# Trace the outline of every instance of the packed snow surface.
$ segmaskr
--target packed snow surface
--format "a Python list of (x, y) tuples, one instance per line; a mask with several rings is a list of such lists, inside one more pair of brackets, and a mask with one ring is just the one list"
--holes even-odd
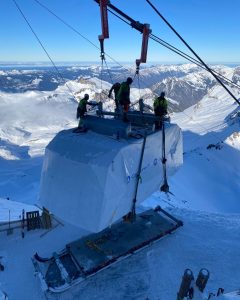
[[(238, 215), (228, 215), (198, 212), (185, 209), (173, 209), (169, 211), (184, 222), (184, 226), (171, 235), (164, 238), (150, 247), (111, 267), (99, 273), (77, 286), (53, 299), (155, 299), (162, 299), (175, 300), (185, 268), (191, 268), (196, 277), (201, 268), (207, 268), (210, 272), (210, 277), (206, 292), (212, 291), (216, 292), (219, 287), (224, 287), (226, 291), (232, 291), (239, 287), (240, 270), (239, 251), (240, 247), (239, 232), (240, 221)], [(41, 237), (43, 231), (35, 231), (26, 233), (25, 239), (21, 238), (20, 232), (15, 232), (11, 237), (1, 234), (2, 238), (0, 255), (5, 266), (5, 271), (0, 273), (1, 289), (7, 292), (11, 299), (44, 299), (38, 279), (34, 277), (32, 264), (30, 258), (36, 251), (43, 257), (47, 257), (53, 252), (60, 249), (67, 243), (86, 233), (65, 223), (64, 228), (60, 225), (49, 233)]]
[[(126, 299), (175, 300), (184, 270), (190, 267), (196, 276), (201, 268), (207, 268), (210, 272), (210, 278), (206, 290), (206, 296), (210, 292), (216, 292), (219, 287), (223, 287), (227, 293), (239, 289), (240, 269), (239, 255), (240, 251), (240, 204), (239, 200), (240, 184), (240, 163), (239, 140), (240, 124), (239, 109), (235, 102), (219, 87), (215, 86), (198, 104), (171, 118), (183, 129), (184, 143), (184, 165), (174, 176), (168, 179), (170, 190), (173, 194), (167, 195), (157, 192), (143, 203), (145, 207), (160, 205), (164, 206), (175, 216), (184, 221), (184, 226), (175, 232), (151, 246), (89, 279), (73, 289), (59, 296), (58, 299)], [(73, 101), (66, 86), (61, 86), (54, 92), (28, 92), (21, 94), (1, 94), (0, 111), (0, 197), (5, 200), (8, 196), (11, 200), (34, 205), (38, 199), (40, 175), (44, 148), (57, 132), (76, 125), (75, 114), (77, 103)], [(0, 289), (8, 294), (10, 299), (18, 300), (33, 299), (46, 299), (41, 290), (39, 282), (34, 276), (31, 258), (36, 251), (42, 256), (47, 257), (64, 248), (65, 244), (88, 233), (65, 222), (64, 226), (60, 225), (48, 232), (42, 230), (26, 232), (23, 240), (20, 231), (14, 230), (13, 234), (7, 236), (5, 232), (0, 232), (1, 239), (0, 248), (0, 261), (6, 268), (0, 274)], [(84, 87), (73, 82), (72, 87), (76, 93), (84, 94)], [(221, 299), (234, 299), (238, 296), (228, 296)], [(238, 98), (237, 90), (232, 90)]]
[(0, 199), (0, 223), (11, 221), (14, 221), (21, 220), (22, 216), (22, 212), (23, 210), (26, 212), (39, 210), (38, 209), (36, 206), (30, 205), (23, 203), (18, 202), (5, 199)]

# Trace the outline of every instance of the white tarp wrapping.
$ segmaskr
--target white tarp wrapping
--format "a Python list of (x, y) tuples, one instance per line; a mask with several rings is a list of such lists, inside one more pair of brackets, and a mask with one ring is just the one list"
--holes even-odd
[[(92, 232), (99, 232), (129, 212), (131, 208), (136, 184), (136, 174), (138, 169), (143, 140), (134, 138), (117, 140), (110, 137), (98, 134), (90, 131), (84, 134), (75, 134), (70, 130), (66, 130), (59, 133), (47, 146), (42, 172), (40, 195), (40, 203), (63, 220)], [(162, 133), (159, 131), (147, 136), (140, 181), (137, 197), (137, 205), (159, 189), (163, 181), (162, 154)], [(182, 135), (179, 126), (171, 124), (166, 130), (167, 176), (173, 174), (182, 163)]]

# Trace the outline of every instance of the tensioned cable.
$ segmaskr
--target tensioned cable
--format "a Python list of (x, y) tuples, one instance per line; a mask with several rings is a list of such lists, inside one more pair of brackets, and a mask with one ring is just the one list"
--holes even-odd
[[(46, 10), (55, 17), (61, 22), (64, 24), (70, 29), (80, 36), (88, 42), (97, 49), (100, 50), (100, 48), (95, 44), (87, 38), (76, 29), (63, 19), (60, 17), (46, 6), (47, 5), (42, 4), (39, 0), (34, 0), (36, 3)], [(120, 64), (120, 63), (108, 54), (105, 51), (105, 55), (122, 68), (128, 71), (132, 77), (132, 69), (129, 69)]]
[[(189, 61), (208, 71), (208, 69), (202, 64), (199, 61), (175, 47), (169, 43), (163, 40), (155, 35), (151, 33), (150, 36), (151, 39), (165, 47), (179, 55)], [(237, 87), (240, 88), (240, 85), (239, 85), (228, 78), (212, 69), (211, 69), (214, 73), (220, 76), (228, 82)], [(115, 16), (128, 25), (132, 27), (130, 23), (129, 23), (121, 17), (119, 16), (110, 9), (108, 9), (109, 12)]]
[[(240, 88), (240, 86), (221, 74), (211, 69), (206, 65), (199, 62), (194, 58), (185, 53), (173, 46), (154, 35), (152, 33), (150, 36), (151, 39), (165, 47), (172, 51), (188, 60), (202, 68), (210, 72), (212, 75), (217, 81), (219, 83), (223, 86), (224, 86), (228, 93), (229, 91), (230, 93), (230, 95), (233, 96), (234, 99), (238, 104), (239, 102), (233, 95), (222, 83), (213, 73), (217, 74), (223, 78), (226, 82), (239, 88)], [(128, 25), (130, 26), (132, 25), (109, 9), (107, 10), (112, 13), (115, 16), (124, 22)], [(137, 102), (133, 104), (135, 105)], [(210, 69), (211, 71), (211, 72), (209, 71)]]
[(102, 87), (102, 83), (103, 79), (102, 81), (103, 73), (103, 60), (102, 58), (101, 67), (100, 77), (101, 85), (100, 100), (101, 103), (102, 101), (102, 89), (103, 91)]
[[(95, 44), (87, 38), (72, 26), (64, 20), (51, 10), (40, 2), (39, 0), (33, 0), (39, 5), (46, 10), (60, 21), (69, 28), (84, 39), (97, 49), (100, 50), (100, 48)], [(166, 42), (165, 42), (156, 36), (152, 34), (151, 35), (151, 39), (152, 39), (157, 42), (163, 46), (168, 48), (169, 50), (174, 51), (173, 49), (167, 47), (168, 43)], [(122, 68), (127, 70), (129, 73), (133, 72), (122, 65), (109, 55), (106, 53), (105, 53), (108, 57)], [(131, 26), (131, 24), (130, 24), (122, 18), (109, 9), (108, 10), (108, 11), (118, 18), (124, 22), (128, 25)], [(195, 63), (196, 62), (192, 61), (186, 57), (177, 52), (177, 49), (180, 53), (181, 51), (176, 48), (176, 51), (175, 50), (176, 53), (193, 63)], [(169, 44), (169, 47), (175, 48), (175, 47)], [(198, 65), (202, 67), (199, 62)], [(231, 83), (237, 85), (233, 82), (231, 82)], [(159, 39), (159, 41), (155, 40), (158, 39)], [(226, 80), (230, 80), (228, 79), (226, 78)], [(195, 59), (193, 58), (192, 58), (193, 60)]]
[(90, 40), (83, 35), (81, 33), (68, 23), (58, 16), (46, 6), (37, 0), (33, 0), (46, 10), (53, 15), (68, 27), (83, 38), (84, 39), (97, 49), (99, 50), (101, 49)]
[[(154, 40), (163, 46), (181, 56), (187, 60), (191, 61), (191, 62), (196, 64), (206, 70), (209, 70), (199, 63), (196, 59), (192, 57), (180, 50), (156, 36), (152, 34), (151, 34), (150, 38)], [(34, 1), (54, 16), (60, 21), (91, 44), (97, 49), (99, 50), (101, 49), (72, 26), (60, 17), (58, 16), (52, 11), (38, 0), (34, 0)], [(234, 85), (239, 88), (240, 88), (240, 86), (232, 81), (228, 78), (221, 74), (213, 70), (211, 71), (220, 76), (227, 81), (233, 85)], [(107, 56), (113, 61), (121, 67), (129, 72), (131, 72), (131, 71), (122, 65), (109, 55), (106, 52), (106, 56)], [(128, 22), (119, 16), (109, 9), (108, 10), (108, 11), (128, 25), (131, 26)], [(173, 50), (175, 49), (176, 51)]]
[(157, 9), (150, 1), (151, 0), (146, 0), (147, 2), (153, 9), (158, 15), (179, 38), (185, 45), (194, 55), (207, 69), (214, 77), (219, 83), (240, 106), (240, 102), (233, 94), (222, 82), (216, 75), (200, 57), (189, 45), (182, 37), (173, 27), (162, 15)]
[[(56, 71), (56, 72), (65, 84), (68, 89), (76, 101), (78, 102), (77, 98), (75, 97), (74, 93), (69, 86), (65, 81), (63, 77), (53, 60), (43, 44), (37, 34), (34, 30), (30, 23), (27, 19), (25, 15), (16, 1), (17, 0), (12, 0), (19, 11), (32, 32), (43, 50), (49, 59)], [(85, 39), (94, 46), (98, 49), (100, 50), (100, 48), (98, 47), (89, 40), (82, 35), (77, 31), (70, 25), (53, 13), (51, 12), (53, 14), (66, 25), (76, 32), (83, 38)], [(129, 72), (131, 72), (131, 71), (123, 66), (111, 57), (110, 56), (106, 54), (107, 56), (124, 69), (125, 69)], [(41, 5), (41, 3), (37, 0), (33, 0), (35, 1)], [(42, 6), (45, 8), (48, 10), (47, 7)], [(103, 67), (102, 65), (101, 72), (102, 73), (102, 71)], [(102, 79), (102, 75), (101, 73), (101, 81)], [(111, 79), (111, 75), (109, 73), (110, 77)]]
[[(200, 63), (194, 58), (189, 55), (178, 49), (172, 45), (163, 40), (156, 36), (152, 34), (151, 34), (150, 38), (156, 42), (160, 44), (165, 47), (174, 52), (180, 56), (202, 68), (203, 69), (208, 71), (206, 67)], [(240, 85), (239, 85), (231, 80), (220, 73), (211, 68), (211, 70), (229, 84), (233, 85), (238, 88), (240, 89)]]
[(139, 73), (137, 76), (138, 84), (139, 96), (139, 100), (141, 98), (141, 94), (140, 83), (140, 78)]
[[(49, 9), (44, 5), (37, 0), (33, 0), (37, 3), (64, 24), (76, 33), (95, 47), (96, 49), (100, 50), (100, 48), (88, 39), (77, 30), (61, 18), (54, 13), (54, 12)], [(129, 72), (130, 70), (123, 66), (113, 58), (109, 55), (106, 53), (105, 53), (109, 58), (121, 67)], [(131, 24), (130, 24), (116, 14), (110, 10), (109, 9), (107, 10), (120, 19), (128, 25), (131, 26)], [(151, 38), (160, 44), (161, 39), (151, 34)], [(189, 56), (189, 58), (186, 57), (189, 55), (185, 54), (186, 56), (182, 56), (186, 59), (190, 61), (190, 58), (193, 60), (192, 62), (196, 64), (196, 60), (192, 57)], [(199, 124), (197, 124), (199, 127), (203, 129), (207, 132), (210, 132), (205, 127)], [(187, 114), (184, 112), (180, 111), (178, 107), (176, 105), (177, 110), (180, 112), (181, 112), (191, 119), (191, 117)], [(211, 132), (209, 133), (211, 133), (217, 137), (219, 140), (219, 138), (215, 133)], [(163, 44), (161, 45), (166, 47), (167, 43), (168, 44), (166, 41), (164, 45)], [(176, 51), (182, 52), (183, 54), (185, 53), (181, 51), (176, 48)], [(232, 84), (233, 84), (237, 85), (229, 79), (228, 78), (224, 78), (230, 80)], [(176, 47), (171, 46), (172, 48), (171, 50), (170, 48), (168, 49), (173, 51), (174, 50), (172, 49)], [(199, 62), (199, 66), (204, 67), (200, 64)], [(177, 54), (179, 54), (180, 55), (181, 54), (177, 52)], [(223, 75), (220, 76), (224, 77)], [(159, 41), (156, 40), (160, 39), (159, 40)]]
[(106, 59), (104, 59), (104, 60), (106, 67), (108, 73), (112, 84), (113, 84), (113, 81), (110, 70), (106, 61)]
[(17, 0), (12, 0), (15, 5), (22, 16), (29, 27), (31, 31), (37, 40), (41, 47), (44, 51), (47, 56), (55, 69), (57, 74), (58, 74), (67, 87), (70, 92), (76, 101), (77, 101), (77, 99), (74, 94), (70, 87), (68, 85), (65, 81), (62, 75), (56, 65), (52, 59), (50, 55), (44, 46), (36, 33), (31, 25), (27, 19), (25, 15), (16, 1)]
[[(53, 65), (58, 74), (64, 82), (64, 79), (52, 59), (40, 40), (30, 24), (24, 14), (19, 6), (16, 1), (17, 0), (13, 0), (14, 3), (23, 17), (26, 22), (34, 35), (44, 51)], [(71, 93), (74, 97), (76, 100), (76, 98), (71, 90), (67, 84), (66, 85)], [(199, 127), (203, 128), (206, 132), (209, 132), (206, 128), (198, 124), (199, 126)], [(190, 118), (184, 111), (183, 113)], [(36, 1), (38, 0), (34, 0)], [(212, 131), (211, 133), (213, 133)]]
[[(60, 21), (64, 24), (70, 29), (80, 36), (97, 49), (100, 50), (100, 48), (90, 40), (83, 35), (76, 29), (68, 23), (63, 19), (57, 15), (51, 10), (46, 6), (39, 1), (38, 0), (34, 0), (36, 3), (46, 10)], [(105, 55), (111, 59), (114, 62), (122, 68), (128, 71), (128, 72), (132, 72), (131, 71), (122, 65), (112, 57), (109, 54), (105, 53)]]
[[(62, 22), (72, 30), (92, 44), (95, 47), (99, 50), (101, 49), (93, 43), (82, 35), (82, 34), (66, 22), (61, 18), (59, 17), (53, 12), (45, 6), (38, 1), (39, 0), (33, 0), (37, 3)], [(109, 58), (115, 62), (120, 66), (128, 71), (130, 70), (128, 69), (123, 66), (110, 56), (107, 54), (106, 54)], [(110, 12), (127, 24), (130, 25), (129, 23), (128, 23), (123, 19), (111, 11), (109, 10)], [(231, 83), (237, 85), (233, 82), (231, 82)], [(207, 129), (205, 128), (204, 128), (205, 130)], [(186, 56), (185, 58), (187, 59)], [(164, 44), (163, 46), (165, 46)]]

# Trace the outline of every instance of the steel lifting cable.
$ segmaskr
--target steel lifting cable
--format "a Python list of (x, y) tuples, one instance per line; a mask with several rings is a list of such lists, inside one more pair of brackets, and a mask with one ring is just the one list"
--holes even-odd
[(77, 102), (78, 102), (76, 97), (75, 97), (74, 93), (65, 81), (63, 77), (56, 65), (52, 59), (50, 55), (44, 46), (40, 39), (36, 33), (28, 20), (20, 7), (16, 1), (17, 0), (12, 0), (18, 10), (22, 16), (33, 34), (43, 50), (49, 59), (60, 78), (62, 79), (63, 83), (65, 82), (65, 84), (67, 87), (69, 91)]
[(147, 132), (145, 131), (144, 133), (142, 145), (141, 149), (139, 165), (138, 166), (138, 170), (136, 176), (136, 183), (134, 193), (133, 202), (132, 200), (131, 216), (133, 219), (133, 221), (136, 215), (136, 208), (137, 196), (139, 183), (141, 182), (141, 176), (142, 166), (144, 155), (146, 142), (147, 136)]
[(113, 83), (113, 81), (110, 70), (106, 61), (106, 59), (104, 59), (104, 60), (108, 74), (110, 78), (112, 85)]
[[(175, 47), (164, 41), (158, 37), (152, 34), (150, 36), (151, 39), (165, 47), (181, 56), (202, 68), (206, 70), (208, 69), (194, 58), (183, 52)], [(216, 72), (217, 71), (211, 70), (214, 72), (225, 79), (227, 81), (231, 84), (236, 85), (234, 86), (240, 87), (240, 86), (235, 83), (229, 79), (225, 77), (221, 74)], [(204, 129), (204, 131), (208, 132), (217, 138), (218, 141), (219, 139), (219, 138), (216, 133), (211, 132), (203, 126), (199, 124), (198, 124), (201, 129)], [(110, 12), (115, 16), (124, 22), (128, 25), (131, 26), (131, 24), (130, 24), (116, 14), (110, 10), (107, 10)], [(167, 179), (165, 175), (164, 183), (164, 187), (168, 188), (167, 187)], [(187, 115), (183, 110), (183, 112), (187, 117), (192, 118), (188, 115)], [(130, 106), (135, 105), (139, 102), (137, 101)], [(177, 110), (181, 112), (177, 106), (176, 105)], [(165, 154), (163, 153), (162, 152), (162, 156), (165, 157)], [(166, 168), (166, 165), (163, 164), (163, 167)], [(165, 143), (165, 136), (163, 136), (164, 141)], [(134, 79), (136, 75), (137, 74), (135, 74)], [(166, 173), (167, 172), (163, 173), (166, 174)]]
[[(203, 69), (208, 71), (207, 68), (200, 63), (194, 58), (180, 50), (168, 43), (164, 41), (158, 37), (152, 34), (151, 34), (150, 38), (161, 45), (182, 57)], [(213, 72), (220, 77), (228, 84), (230, 84), (240, 89), (240, 85), (234, 82), (230, 79), (226, 77), (222, 74), (218, 72), (211, 68), (212, 72)]]
[[(174, 52), (180, 56), (193, 63), (206, 70), (208, 70), (206, 67), (193, 57), (192, 57), (189, 55), (180, 50), (169, 43), (165, 41), (153, 34), (150, 34), (150, 38), (156, 42), (167, 48), (173, 52)], [(228, 82), (237, 87), (240, 88), (240, 85), (239, 85), (223, 75), (219, 73), (214, 70), (211, 71), (213, 72), (224, 79)], [(119, 16), (109, 9), (108, 10), (108, 11), (125, 23), (130, 26), (132, 25), (129, 23), (121, 17)]]
[[(39, 0), (32, 0), (34, 1), (39, 5), (46, 10), (55, 17), (66, 26), (73, 31), (78, 35), (84, 39), (94, 47), (99, 50), (101, 49), (95, 44), (87, 38), (76, 29), (67, 22), (60, 17), (46, 6), (47, 5), (42, 4)], [(122, 68), (129, 72), (130, 74), (131, 76), (132, 74), (132, 70), (125, 67), (116, 60), (111, 56), (105, 52), (105, 55)]]
[[(176, 53), (181, 56), (187, 60), (192, 62), (192, 63), (196, 64), (200, 67), (207, 69), (203, 66), (196, 60), (192, 57), (188, 55), (166, 42), (165, 42), (159, 38), (152, 34), (151, 34), (150, 38), (156, 42), (157, 42), (163, 46)], [(33, 0), (47, 11), (54, 16), (77, 34), (83, 38), (91, 44), (97, 49), (99, 50), (101, 49), (84, 36), (81, 33), (68, 23), (58, 16), (52, 11), (47, 7), (37, 0)], [(240, 88), (240, 86), (235, 83), (221, 74), (216, 72), (217, 71), (211, 70), (223, 78), (230, 83), (234, 85), (239, 88)], [(128, 71), (129, 72), (130, 70), (125, 67), (118, 62), (116, 60), (106, 53), (106, 57), (107, 56), (114, 62), (122, 68)], [(130, 24), (109, 9), (107, 10), (110, 12), (118, 18), (120, 19), (128, 25), (131, 26), (131, 24)]]
[[(152, 39), (163, 46), (176, 53), (195, 64), (204, 69), (207, 70), (204, 65), (203, 65), (194, 58), (183, 52), (166, 42), (162, 40), (156, 36), (152, 34), (150, 36), (151, 40)], [(227, 81), (232, 84), (238, 87), (240, 87), (240, 86), (235, 83), (226, 77), (225, 78), (222, 74), (215, 72), (217, 71), (212, 70), (212, 71), (221, 76)], [(206, 128), (203, 126), (199, 124), (198, 125), (199, 127), (203, 129), (207, 132), (211, 133), (215, 138), (219, 139), (219, 138), (216, 133), (211, 132)], [(131, 26), (131, 24), (130, 24), (122, 18), (113, 12), (109, 9), (108, 10), (108, 11), (128, 25)], [(183, 112), (179, 110), (179, 109), (176, 105), (176, 107), (178, 111), (184, 113), (188, 118), (192, 118), (190, 116), (183, 111)], [(136, 102), (131, 104), (131, 106), (135, 105), (139, 102), (137, 100)], [(135, 74), (134, 79), (136, 75), (137, 74)]]
[[(107, 64), (105, 57), (105, 51), (102, 52), (101, 50), (101, 56), (100, 54), (101, 60), (101, 71), (100, 75), (101, 81), (101, 87), (100, 100), (102, 103), (102, 95), (103, 89), (102, 89), (103, 73), (103, 61), (105, 62), (106, 68), (110, 78), (112, 85), (113, 83), (113, 81), (111, 76), (110, 71)], [(104, 94), (106, 94), (105, 91)]]
[[(158, 43), (172, 51), (186, 59), (202, 68), (202, 69), (207, 70), (207, 69), (194, 58), (173, 46), (155, 35), (153, 35), (152, 33), (150, 38)], [(224, 74), (219, 73), (213, 69), (211, 70), (227, 82), (231, 84), (236, 86), (236, 87), (240, 88), (240, 85), (239, 85), (223, 75)]]
[(130, 104), (130, 108), (134, 106), (138, 103), (139, 103), (139, 101), (141, 98), (141, 93), (140, 89), (141, 91), (140, 84), (140, 77), (139, 73), (135, 72), (135, 74), (133, 78), (133, 82), (137, 76), (137, 78), (138, 82), (137, 80), (138, 86), (139, 96), (139, 100), (135, 101), (135, 102)]
[(135, 79), (137, 76), (137, 81), (139, 93), (139, 99), (136, 103), (131, 105), (132, 106), (138, 103), (141, 97), (140, 88), (140, 81), (139, 70), (138, 68), (135, 72), (133, 79), (133, 83)]
[(167, 160), (166, 157), (166, 153), (165, 132), (165, 124), (163, 119), (163, 117), (161, 121), (162, 125), (161, 124), (162, 128), (162, 157), (163, 175), (163, 184), (160, 188), (160, 191), (167, 193), (169, 193), (169, 186), (167, 180), (167, 175), (166, 164)]
[[(31, 25), (27, 19), (23, 12), (17, 3), (16, 0), (12, 0), (20, 12), (26, 22), (42, 48), (51, 62), (55, 69), (57, 74), (58, 74), (67, 87), (70, 92), (74, 98), (78, 102), (77, 98), (75, 97), (74, 93), (69, 86), (65, 81), (62, 75), (54, 62), (46, 49), (36, 33), (33, 29)], [(55, 13), (50, 10), (45, 6), (38, 1), (39, 0), (33, 0), (40, 5), (48, 11), (58, 19), (62, 22), (68, 27), (79, 35), (99, 50), (101, 49), (93, 43), (79, 32), (66, 22), (55, 14)], [(126, 68), (119, 63), (114, 59), (112, 57), (105, 53), (108, 57), (122, 68), (130, 72), (130, 70)], [(113, 82), (112, 79), (110, 72), (108, 70), (111, 81)], [(106, 66), (107, 66), (106, 59), (105, 62)], [(100, 96), (101, 98), (101, 93)]]
[(140, 75), (139, 74), (137, 75), (138, 85), (139, 95), (139, 99), (141, 99), (141, 95), (140, 86)]
[(103, 91), (102, 84), (103, 79), (102, 81), (103, 73), (103, 58), (102, 56), (101, 68), (100, 77), (101, 87), (100, 98), (100, 102), (102, 102), (102, 89)]
[[(131, 24), (130, 24), (125, 20), (116, 14), (110, 9), (108, 7), (108, 11), (115, 16), (124, 22), (128, 25), (131, 26)], [(137, 74), (137, 73), (136, 71), (133, 78), (133, 82), (134, 81)], [(143, 82), (145, 83), (144, 80)]]
[(146, 0), (147, 2), (153, 9), (158, 15), (179, 38), (185, 45), (194, 55), (206, 68), (214, 77), (218, 82), (228, 93), (240, 106), (240, 102), (233, 94), (222, 82), (216, 75), (200, 57), (189, 45), (182, 37), (173, 27), (162, 15), (157, 9), (150, 1), (151, 0)]
[[(39, 5), (46, 10), (61, 22), (66, 26), (73, 31), (78, 35), (84, 39), (94, 47), (99, 50), (100, 50), (100, 48), (90, 40), (83, 35), (76, 29), (63, 19), (60, 17), (46, 6), (47, 5), (42, 4), (39, 0), (32, 0), (34, 1)], [(128, 69), (122, 65), (116, 60), (108, 54), (106, 52), (105, 55), (122, 68), (131, 73), (131, 70)]]
[[(238, 85), (229, 79), (220, 74), (215, 71), (210, 69), (204, 62), (200, 60), (201, 63), (200, 63), (196, 60), (190, 56), (181, 51), (176, 48), (165, 42), (159, 38), (153, 35), (151, 35), (150, 38), (152, 39), (178, 54), (188, 60), (207, 70), (213, 75), (216, 80), (228, 90), (217, 77), (217, 76), (214, 75), (217, 74), (226, 80), (227, 82), (239, 87), (239, 85)], [(114, 15), (120, 19), (127, 24), (131, 26), (131, 24), (130, 24), (110, 10), (107, 11), (109, 11)], [(164, 182), (165, 180), (163, 187), (165, 187), (169, 192), (169, 188), (165, 179)], [(230, 95), (239, 103), (237, 99), (231, 94)], [(198, 125), (201, 127), (208, 132), (208, 130), (202, 126)], [(163, 156), (164, 158), (164, 154), (163, 152)], [(166, 180), (166, 175), (165, 178)]]
[[(81, 33), (68, 23), (58, 16), (52, 11), (47, 7), (41, 3), (37, 0), (33, 0), (37, 3), (64, 24), (73, 31), (91, 44), (97, 49), (99, 50), (101, 49), (84, 36)], [(167, 45), (169, 45), (169, 50), (175, 51), (174, 50), (174, 49), (178, 50), (180, 52), (184, 54), (184, 53), (168, 43), (162, 40), (156, 36), (152, 34), (150, 38), (154, 40), (160, 44), (162, 41), (162, 46), (167, 47)], [(113, 58), (107, 54), (105, 55), (109, 57), (109, 58), (121, 67), (126, 70), (128, 71), (130, 70), (123, 66)], [(130, 24), (116, 14), (110, 10), (108, 9), (109, 13), (110, 12), (118, 18), (120, 19), (128, 25), (130, 26)], [(184, 55), (183, 57), (188, 60), (190, 61), (190, 58), (194, 60), (190, 62), (192, 62), (196, 64), (197, 60), (196, 60), (190, 56), (189, 57), (188, 59), (187, 55), (188, 56), (186, 53), (186, 58)], [(222, 77), (229, 81), (233, 84), (239, 87), (238, 85), (222, 75)], [(202, 126), (200, 125), (198, 126), (204, 129), (204, 130), (208, 132), (208, 130)], [(205, 68), (199, 63), (197, 64), (203, 68)], [(185, 112), (183, 112), (186, 116), (190, 118)], [(176, 105), (176, 107), (180, 113), (181, 112), (178, 108)], [(177, 52), (177, 54), (181, 55), (181, 54)], [(133, 104), (137, 104), (137, 102)], [(171, 45), (172, 48), (170, 48)]]

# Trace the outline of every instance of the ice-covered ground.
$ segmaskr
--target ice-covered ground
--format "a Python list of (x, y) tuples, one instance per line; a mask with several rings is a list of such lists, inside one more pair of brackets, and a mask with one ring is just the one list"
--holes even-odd
[[(183, 220), (184, 226), (155, 244), (87, 280), (83, 284), (60, 296), (56, 299), (130, 299), (171, 300), (175, 299), (184, 269), (191, 268), (196, 276), (200, 268), (208, 268), (211, 274), (206, 293), (210, 291), (216, 292), (218, 287), (224, 287), (226, 291), (232, 291), (240, 288), (240, 204), (239, 200), (240, 184), (240, 158), (239, 145), (240, 119), (237, 105), (219, 88), (214, 88), (211, 93), (195, 106), (182, 113), (173, 116), (172, 121), (177, 123), (182, 127), (184, 135), (184, 166), (169, 181), (170, 189), (173, 194), (168, 197), (161, 193), (156, 193), (145, 202), (145, 206), (163, 205), (177, 217)], [(45, 146), (55, 133), (64, 128), (74, 127), (76, 123), (75, 116), (76, 103), (68, 99), (66, 87), (61, 87), (54, 93), (34, 92), (22, 94), (1, 94), (0, 113), (0, 197), (30, 204), (37, 203), (42, 157)], [(0, 272), (0, 290), (6, 291), (10, 299), (16, 300), (35, 299), (44, 299), (38, 280), (34, 278), (31, 257), (36, 251), (43, 256), (48, 256), (64, 247), (66, 243), (78, 238), (87, 232), (64, 223), (45, 235), (43, 231), (27, 232), (23, 240), (20, 231), (14, 231), (13, 235), (6, 236), (6, 232), (0, 232), (0, 260), (5, 266), (4, 272)], [(76, 92), (80, 86), (75, 85)]]
[[(210, 279), (206, 290), (206, 294), (211, 291), (216, 292), (219, 287), (224, 287), (226, 291), (232, 291), (239, 288), (240, 268), (239, 252), (240, 246), (239, 233), (240, 223), (239, 214), (225, 215), (194, 211), (186, 209), (171, 209), (171, 213), (184, 221), (184, 226), (173, 234), (166, 237), (150, 247), (103, 271), (74, 288), (52, 299), (151, 299), (175, 300), (183, 272), (185, 268), (191, 268), (196, 277), (201, 268), (206, 268), (210, 270)], [(47, 256), (54, 251), (59, 250), (67, 243), (77, 238), (85, 232), (65, 224), (64, 228), (60, 225), (52, 231), (42, 236), (43, 231), (29, 232), (23, 240), (18, 231), (11, 236), (1, 235), (1, 245), (0, 256), (3, 256), (2, 262), (5, 266), (5, 271), (0, 273), (0, 289), (6, 291), (11, 299), (44, 299), (38, 279), (34, 277), (32, 264), (30, 258), (36, 251), (43, 256)]]

